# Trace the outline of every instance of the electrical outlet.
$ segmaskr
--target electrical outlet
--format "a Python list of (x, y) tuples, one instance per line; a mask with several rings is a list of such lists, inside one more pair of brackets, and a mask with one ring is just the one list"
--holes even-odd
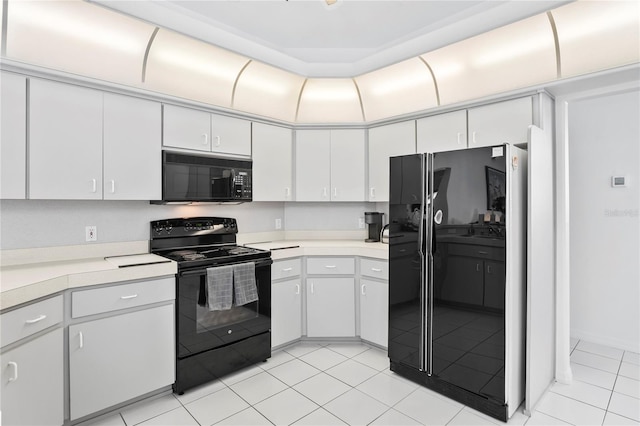
[(365, 227), (365, 223), (364, 218), (359, 218), (359, 222), (358, 223), (359, 229), (364, 229)]
[(275, 229), (281, 229), (282, 227), (282, 220), (281, 218), (277, 218), (276, 220), (275, 218)]
[(85, 227), (86, 241), (88, 242), (93, 241), (97, 241), (97, 226), (87, 226)]

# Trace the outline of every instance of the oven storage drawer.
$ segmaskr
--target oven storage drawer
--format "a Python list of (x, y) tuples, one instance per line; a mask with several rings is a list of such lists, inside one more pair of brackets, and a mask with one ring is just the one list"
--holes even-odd
[(15, 342), (45, 329), (63, 321), (63, 302), (62, 295), (54, 297), (22, 307), (0, 315), (1, 333), (1, 345), (2, 347)]
[(355, 262), (354, 258), (346, 257), (313, 257), (307, 259), (307, 275), (353, 275), (355, 272)]
[(274, 262), (272, 266), (272, 270), (271, 274), (272, 280), (276, 280), (280, 279), (293, 277), (300, 276), (301, 272), (301, 259), (297, 258), (298, 259), (280, 260)]
[(103, 313), (165, 301), (173, 301), (175, 298), (175, 277), (167, 277), (158, 279), (131, 283), (119, 285), (113, 285), (87, 290), (81, 290), (72, 292), (71, 298), (72, 312), (72, 318), (79, 318), (85, 316)]

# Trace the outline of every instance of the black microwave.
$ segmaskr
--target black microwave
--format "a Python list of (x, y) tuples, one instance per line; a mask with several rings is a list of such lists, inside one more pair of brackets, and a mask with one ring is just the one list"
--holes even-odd
[(152, 203), (213, 202), (252, 202), (252, 164), (251, 160), (230, 159), (163, 151), (162, 159), (162, 200)]

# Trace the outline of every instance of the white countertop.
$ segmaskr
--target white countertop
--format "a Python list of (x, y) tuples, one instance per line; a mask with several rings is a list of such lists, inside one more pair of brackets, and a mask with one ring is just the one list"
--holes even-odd
[[(119, 252), (117, 243), (91, 249), (90, 253), (92, 257), (80, 257), (81, 247), (58, 247), (43, 249), (28, 249), (4, 252), (3, 266), (0, 270), (0, 311), (12, 307), (71, 288), (172, 275), (177, 272), (177, 263), (153, 254), (136, 252), (140, 248), (140, 244), (123, 243)], [(274, 241), (244, 244), (251, 247), (270, 250), (274, 260), (303, 256), (359, 256), (383, 259), (388, 259), (388, 245), (380, 243), (367, 243), (361, 240), (279, 240)]]
[(7, 266), (0, 269), (0, 310), (15, 306), (71, 288), (149, 278), (176, 274), (178, 264), (165, 258), (146, 253), (107, 257), (59, 261)]
[(303, 256), (359, 256), (376, 258), (381, 259), (388, 259), (388, 245), (380, 243), (368, 243), (361, 240), (282, 240), (278, 241), (244, 244), (248, 246), (262, 249), (271, 250), (272, 259), (275, 260)]

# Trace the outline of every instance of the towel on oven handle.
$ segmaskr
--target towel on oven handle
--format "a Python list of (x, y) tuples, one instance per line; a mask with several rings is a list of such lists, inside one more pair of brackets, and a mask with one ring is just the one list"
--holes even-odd
[(233, 297), (233, 286), (234, 266), (231, 265), (227, 266), (222, 266), (211, 268), (207, 268), (207, 298), (208, 306), (210, 311), (227, 310), (232, 307)]
[(255, 265), (252, 261), (247, 263), (237, 264), (233, 266), (233, 283), (235, 295), (235, 304), (238, 306), (244, 305), (258, 300), (258, 295), (255, 277)]

